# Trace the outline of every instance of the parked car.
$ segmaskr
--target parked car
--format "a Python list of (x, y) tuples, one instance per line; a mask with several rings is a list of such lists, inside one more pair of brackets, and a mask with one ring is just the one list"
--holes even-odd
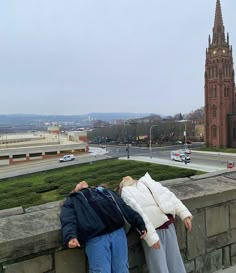
[(190, 149), (186, 148), (184, 149), (181, 150), (181, 151), (186, 154), (191, 154), (192, 152)]
[(64, 162), (71, 161), (75, 160), (75, 156), (72, 154), (68, 155), (64, 155), (61, 159), (60, 157), (59, 162)]

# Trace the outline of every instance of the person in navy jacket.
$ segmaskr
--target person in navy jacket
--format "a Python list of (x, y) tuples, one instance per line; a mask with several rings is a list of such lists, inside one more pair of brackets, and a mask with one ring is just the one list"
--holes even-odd
[(90, 272), (115, 273), (128, 273), (128, 251), (126, 234), (124, 229), (125, 219), (130, 223), (130, 225), (138, 231), (142, 240), (146, 234), (146, 226), (141, 216), (124, 202), (115, 192), (106, 188), (100, 186), (92, 188), (88, 186), (87, 181), (83, 181), (77, 184), (75, 188), (66, 199), (62, 206), (60, 217), (62, 227), (63, 243), (66, 247), (75, 248), (84, 245), (89, 264)]

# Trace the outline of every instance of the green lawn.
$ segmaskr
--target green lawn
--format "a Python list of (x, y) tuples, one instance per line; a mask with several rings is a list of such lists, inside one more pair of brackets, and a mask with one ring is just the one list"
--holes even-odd
[(104, 161), (98, 161), (92, 164), (87, 164), (68, 167), (34, 174), (16, 178), (0, 180), (0, 209), (4, 209), (19, 206), (28, 207), (38, 205), (49, 202), (63, 199), (74, 187), (79, 181), (86, 180), (91, 186), (106, 183), (110, 188), (114, 189), (117, 187), (123, 176), (129, 175), (137, 179), (144, 175), (148, 171), (151, 176), (156, 180), (159, 181), (183, 177), (189, 177), (203, 172), (193, 170), (148, 163), (144, 162), (115, 160), (108, 160)]
[(224, 153), (236, 153), (236, 148), (226, 148), (210, 147), (201, 147), (196, 150), (204, 151), (207, 151), (219, 153), (221, 152)]

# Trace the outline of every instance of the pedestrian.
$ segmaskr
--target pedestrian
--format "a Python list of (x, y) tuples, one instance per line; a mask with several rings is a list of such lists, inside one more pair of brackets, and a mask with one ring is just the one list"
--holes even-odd
[(184, 163), (185, 161), (185, 165), (187, 165), (187, 161), (188, 163), (187, 158), (185, 155)]
[(64, 245), (70, 248), (75, 248), (84, 245), (86, 254), (88, 258), (89, 268), (89, 272), (116, 273), (128, 273), (128, 254), (127, 239), (124, 227), (124, 218), (140, 233), (140, 238), (143, 239), (146, 234), (146, 229), (145, 224), (141, 216), (131, 208), (113, 191), (101, 186), (90, 188), (85, 180), (76, 185), (75, 189), (68, 196), (62, 206), (60, 217), (62, 227), (63, 241)]
[(144, 176), (137, 181), (130, 176), (124, 177), (120, 184), (120, 190), (121, 196), (127, 204), (139, 213), (144, 220), (147, 228), (147, 234), (142, 242), (144, 250), (147, 266), (150, 273), (186, 273), (180, 252), (178, 244), (174, 225), (175, 215), (178, 215), (183, 221), (187, 229), (191, 232), (192, 226), (192, 215), (182, 202), (170, 191), (159, 183), (153, 180), (147, 172)]

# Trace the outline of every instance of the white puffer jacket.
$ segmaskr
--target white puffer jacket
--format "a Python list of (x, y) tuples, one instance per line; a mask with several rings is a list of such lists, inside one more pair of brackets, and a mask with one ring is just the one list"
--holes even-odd
[(147, 230), (147, 234), (144, 239), (149, 246), (151, 246), (159, 240), (159, 238), (155, 230), (157, 228), (164, 224), (168, 219), (167, 214), (172, 214), (174, 218), (176, 214), (183, 220), (187, 217), (192, 217), (192, 215), (183, 203), (170, 191), (159, 183), (152, 179), (147, 172), (143, 177), (138, 180), (138, 182), (130, 186), (126, 186), (122, 188), (121, 196), (127, 204), (140, 214), (145, 222)]

